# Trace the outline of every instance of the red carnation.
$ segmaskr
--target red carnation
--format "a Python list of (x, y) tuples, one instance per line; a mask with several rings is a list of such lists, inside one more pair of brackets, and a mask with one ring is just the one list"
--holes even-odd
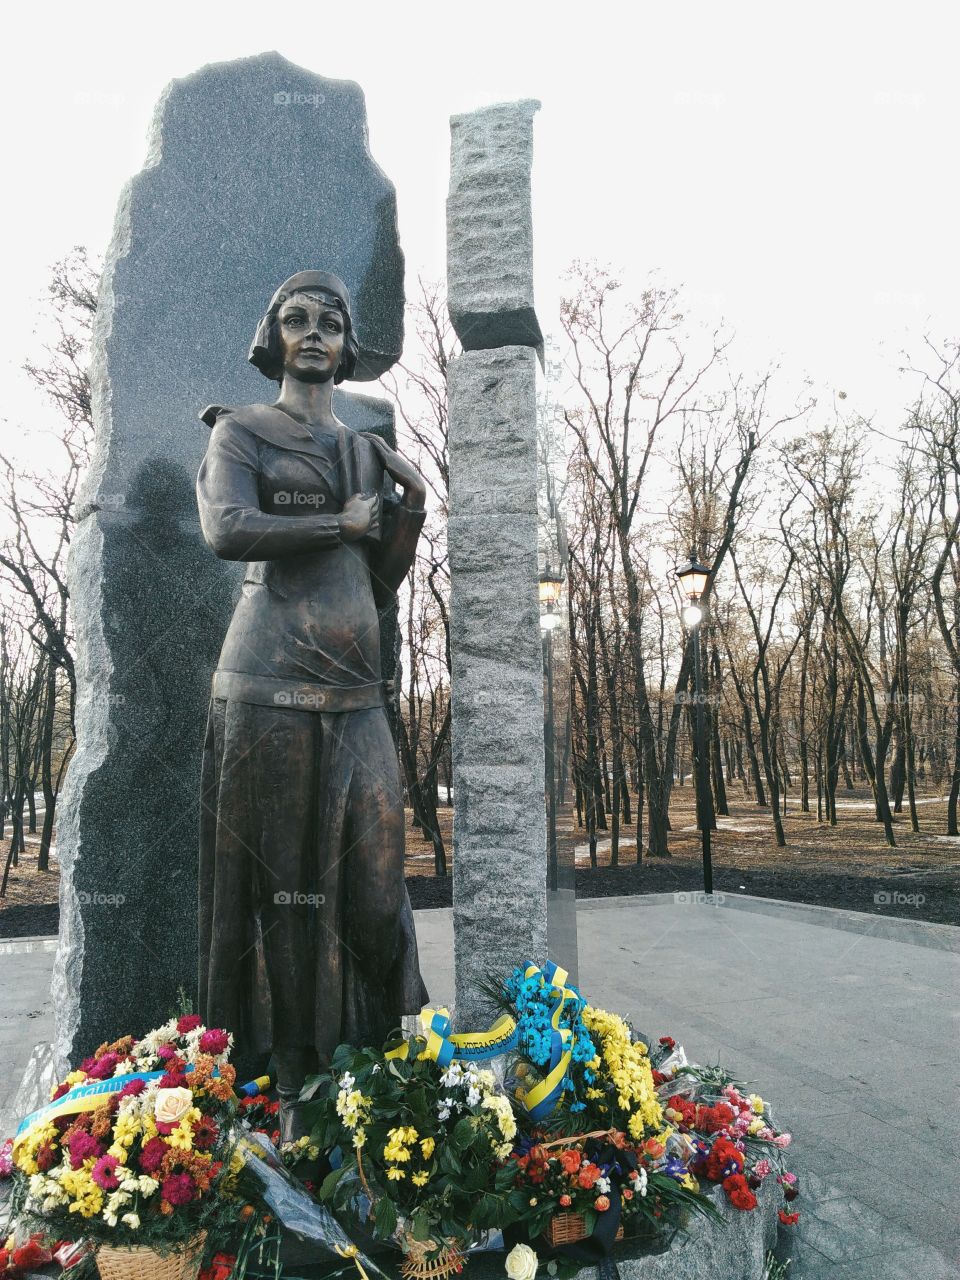
[(560, 1155), (560, 1162), (564, 1170), (568, 1175), (576, 1172), (580, 1168), (582, 1160), (581, 1154), (578, 1150), (567, 1148)]
[(167, 1072), (161, 1077), (158, 1088), (172, 1088), (189, 1087), (187, 1079), (185, 1075), (178, 1072)]
[(196, 1197), (194, 1184), (188, 1173), (171, 1174), (164, 1179), (161, 1185), (161, 1197), (171, 1205), (176, 1206), (187, 1204)]
[(735, 1174), (726, 1178), (722, 1183), (724, 1191), (735, 1208), (742, 1211), (752, 1210), (757, 1204), (757, 1199), (751, 1190), (745, 1177), (741, 1174)]
[(118, 1098), (130, 1096), (137, 1096), (143, 1092), (146, 1086), (145, 1081), (139, 1078), (136, 1078), (127, 1082), (120, 1091)]
[(228, 1280), (236, 1263), (236, 1256), (222, 1252), (214, 1255), (210, 1265), (199, 1272), (197, 1280)]
[(153, 1173), (158, 1170), (169, 1148), (159, 1137), (151, 1137), (143, 1146), (140, 1153), (140, 1167), (147, 1173)]
[(44, 1142), (37, 1150), (35, 1158), (38, 1168), (42, 1172), (46, 1172), (57, 1162), (57, 1155), (53, 1147), (49, 1142)]
[(108, 1052), (93, 1062), (87, 1073), (91, 1078), (103, 1080), (113, 1076), (115, 1070), (121, 1059), (117, 1053)]
[(199, 1015), (195, 1014), (186, 1014), (177, 1019), (177, 1030), (179, 1034), (185, 1035), (194, 1030), (203, 1023)]
[(799, 1212), (793, 1212), (789, 1213), (781, 1209), (777, 1211), (779, 1220), (784, 1226), (795, 1226), (799, 1219)]
[(228, 1033), (222, 1029), (208, 1029), (201, 1037), (199, 1043), (200, 1052), (216, 1055), (223, 1053), (228, 1047)]
[(52, 1253), (41, 1246), (37, 1239), (32, 1238), (23, 1245), (13, 1250), (9, 1257), (8, 1266), (11, 1270), (22, 1271), (35, 1271), (41, 1266), (49, 1264), (52, 1260)]
[(663, 1036), (658, 1039), (660, 1044), (668, 1049), (672, 1050), (676, 1046), (676, 1041), (671, 1036)]
[(104, 1148), (91, 1134), (83, 1130), (78, 1130), (70, 1139), (68, 1146), (72, 1168), (75, 1170), (81, 1168), (85, 1160), (91, 1157), (99, 1158), (103, 1153)]
[(663, 1073), (655, 1069), (652, 1072), (653, 1085), (658, 1086), (664, 1082), (668, 1077)]
[(63, 1096), (70, 1091), (70, 1086), (64, 1082), (58, 1086), (52, 1095), (51, 1100), (56, 1100)]

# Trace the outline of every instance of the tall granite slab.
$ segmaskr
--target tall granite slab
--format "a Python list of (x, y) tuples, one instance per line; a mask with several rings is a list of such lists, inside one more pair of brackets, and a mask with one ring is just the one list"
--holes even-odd
[(489, 1013), (477, 984), (526, 958), (542, 961), (547, 955), (547, 875), (544, 788), (543, 671), (539, 625), (537, 539), (536, 356), (530, 346), (509, 346), (462, 353), (448, 368), (450, 498), (448, 545), (451, 573), (452, 755), (454, 787), (454, 856), (453, 891), (456, 1015), (459, 1026), (475, 1026)]
[[(272, 53), (204, 68), (166, 89), (155, 114), (147, 164), (121, 195), (101, 287), (92, 364), (96, 442), (70, 568), (79, 689), (78, 744), (58, 814), (61, 878), (61, 936), (54, 977), (58, 1062), (64, 1065), (124, 1031), (141, 1032), (170, 1013), (179, 988), (193, 994), (197, 974), (196, 881), (200, 755), (211, 678), (243, 568), (218, 561), (201, 542), (193, 485), (209, 432), (196, 418), (205, 403), (240, 404), (268, 399), (270, 389), (245, 358), (259, 318), (277, 285), (302, 267), (333, 270), (350, 288), (361, 349), (359, 377), (373, 379), (395, 362), (402, 346), (403, 260), (397, 237), (394, 188), (369, 155), (363, 94), (356, 84), (325, 79)], [(378, 400), (339, 394), (336, 410), (352, 424), (391, 432), (390, 411)]]
[(533, 99), (492, 106), (451, 118), (451, 174), (447, 208), (447, 295), (451, 321), (465, 351), (516, 345), (532, 345), (542, 354), (543, 339), (533, 300), (533, 238), (531, 196), (531, 174), (533, 150), (533, 117), (541, 104)]

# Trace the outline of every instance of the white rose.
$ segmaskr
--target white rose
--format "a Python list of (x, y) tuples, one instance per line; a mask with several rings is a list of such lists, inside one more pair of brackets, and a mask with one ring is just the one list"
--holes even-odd
[(505, 1264), (506, 1273), (510, 1280), (534, 1280), (538, 1267), (538, 1256), (532, 1248), (525, 1244), (517, 1244), (506, 1257)]
[(157, 1090), (155, 1097), (155, 1117), (158, 1122), (168, 1124), (175, 1124), (182, 1118), (192, 1105), (193, 1099), (191, 1091), (185, 1087), (161, 1088)]

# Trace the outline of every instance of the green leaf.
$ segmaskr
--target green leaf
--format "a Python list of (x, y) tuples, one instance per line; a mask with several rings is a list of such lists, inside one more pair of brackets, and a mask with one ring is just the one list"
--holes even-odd
[(457, 1123), (449, 1139), (453, 1146), (459, 1150), (462, 1150), (469, 1146), (471, 1140), (473, 1135), (473, 1127), (469, 1118), (465, 1117)]
[(427, 1214), (420, 1210), (413, 1215), (413, 1236), (414, 1240), (421, 1242), (430, 1238), (430, 1222)]
[(393, 1203), (386, 1196), (382, 1196), (377, 1200), (374, 1212), (376, 1234), (381, 1238), (386, 1239), (392, 1235), (397, 1225), (397, 1212)]
[(325, 1177), (319, 1190), (319, 1196), (321, 1200), (328, 1200), (333, 1194), (340, 1180), (347, 1171), (349, 1166), (345, 1161), (340, 1167), (334, 1170)]

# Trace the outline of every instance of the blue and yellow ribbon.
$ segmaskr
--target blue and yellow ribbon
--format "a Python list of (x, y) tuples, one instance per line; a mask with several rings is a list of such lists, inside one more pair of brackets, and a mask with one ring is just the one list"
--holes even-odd
[[(567, 986), (568, 972), (550, 961), (542, 969), (528, 961), (523, 967), (524, 979), (539, 977), (542, 986), (548, 989), (551, 997), (551, 1047), (549, 1067), (545, 1078), (519, 1098), (535, 1121), (550, 1115), (559, 1102), (572, 1061), (573, 1035), (570, 1029), (561, 1025), (564, 1013), (575, 1003), (574, 1014), (578, 1013), (585, 1003), (577, 990)], [(420, 1056), (434, 1060), (445, 1069), (452, 1061), (481, 1062), (512, 1051), (519, 1043), (519, 1031), (516, 1019), (506, 1012), (486, 1031), (452, 1033), (449, 1010), (425, 1008), (420, 1016), (427, 1042)], [(407, 1059), (411, 1042), (405, 1041), (385, 1054), (387, 1058)]]
[[(66, 1093), (41, 1107), (24, 1118), (18, 1126), (14, 1139), (15, 1148), (36, 1125), (48, 1122), (65, 1115), (71, 1115), (94, 1109), (107, 1097), (119, 1092), (131, 1081), (141, 1080), (146, 1083), (161, 1078), (167, 1072), (160, 1070), (145, 1072), (135, 1072), (100, 1080), (95, 1080), (76, 1085)], [(270, 1077), (264, 1075), (235, 1090), (238, 1095), (253, 1096), (270, 1086)], [(188, 1073), (193, 1069), (192, 1064), (188, 1064), (184, 1070)], [(219, 1069), (214, 1069), (214, 1075), (219, 1075)]]

